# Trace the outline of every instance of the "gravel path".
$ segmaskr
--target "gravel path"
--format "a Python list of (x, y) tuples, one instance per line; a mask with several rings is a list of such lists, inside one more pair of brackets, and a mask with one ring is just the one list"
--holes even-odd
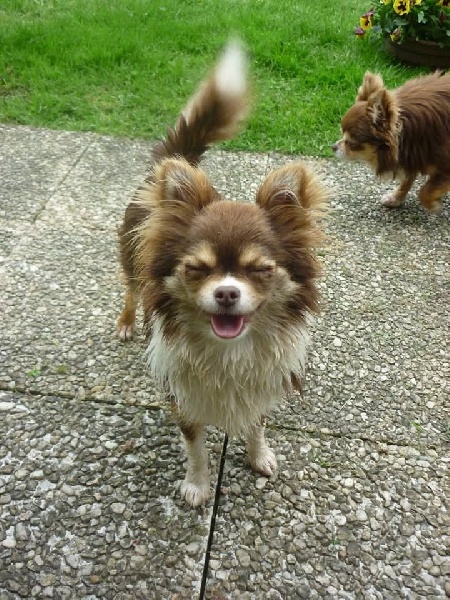
[[(209, 431), (213, 483), (221, 488), (218, 504), (192, 511), (179, 500), (177, 487), (183, 476), (183, 456), (178, 431), (159, 391), (144, 371), (142, 334), (131, 344), (119, 344), (113, 331), (123, 292), (117, 260), (117, 227), (128, 199), (145, 174), (150, 144), (143, 142), (72, 133), (0, 126), (0, 284), (2, 302), (0, 323), (0, 600), (27, 598), (135, 600), (192, 598), (227, 599), (441, 599), (450, 596), (450, 203), (448, 198), (441, 216), (426, 215), (412, 192), (404, 209), (386, 211), (377, 202), (388, 185), (376, 182), (365, 167), (332, 161), (307, 159), (333, 189), (328, 227), (329, 241), (320, 253), (324, 266), (322, 314), (315, 325), (303, 397), (288, 398), (271, 417), (267, 431), (279, 460), (279, 472), (270, 482), (248, 470), (241, 441), (232, 439), (225, 447), (223, 432)], [(204, 164), (214, 183), (227, 197), (251, 200), (268, 170), (289, 160), (281, 156), (211, 151)]]

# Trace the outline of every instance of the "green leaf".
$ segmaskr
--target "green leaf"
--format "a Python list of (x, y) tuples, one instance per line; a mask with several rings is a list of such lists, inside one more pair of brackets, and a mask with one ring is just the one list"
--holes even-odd
[(426, 23), (427, 21), (427, 20), (423, 11), (419, 11), (417, 15), (418, 23)]

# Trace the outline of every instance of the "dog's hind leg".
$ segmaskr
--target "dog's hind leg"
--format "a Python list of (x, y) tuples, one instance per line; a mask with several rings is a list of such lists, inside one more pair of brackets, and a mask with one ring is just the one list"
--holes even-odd
[(430, 176), (419, 192), (419, 199), (423, 207), (427, 210), (434, 213), (439, 213), (442, 208), (442, 198), (450, 189), (450, 176), (439, 173), (435, 173)]
[(397, 207), (401, 205), (405, 201), (406, 197), (412, 186), (416, 178), (417, 173), (410, 174), (406, 174), (400, 177), (400, 183), (398, 187), (393, 191), (388, 193), (382, 197), (381, 202), (384, 206), (388, 207)]
[(269, 447), (265, 439), (265, 418), (262, 418), (260, 422), (252, 426), (247, 433), (246, 444), (249, 461), (252, 468), (263, 475), (269, 477), (276, 471), (277, 465), (275, 454)]
[(204, 440), (204, 426), (197, 423), (187, 423), (180, 420), (180, 428), (183, 435), (187, 457), (187, 466), (186, 475), (181, 487), (181, 494), (188, 504), (194, 507), (204, 504), (210, 496), (210, 479), (208, 454)]

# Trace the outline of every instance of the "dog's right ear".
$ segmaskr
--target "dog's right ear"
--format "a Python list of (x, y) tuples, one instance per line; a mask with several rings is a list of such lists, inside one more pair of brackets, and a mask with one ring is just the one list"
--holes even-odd
[(192, 166), (186, 161), (182, 159), (167, 159), (157, 166), (154, 173), (154, 187), (156, 204), (162, 207), (169, 204), (179, 203), (189, 207), (195, 212), (199, 212), (204, 207), (214, 200), (217, 194), (205, 174), (200, 170)]
[(216, 198), (217, 194), (202, 171), (193, 167), (185, 159), (166, 159), (156, 166), (152, 175), (142, 192), (142, 200), (148, 211), (149, 216), (137, 227), (136, 261), (135, 261), (139, 279), (143, 284), (143, 302), (146, 321), (150, 318), (151, 313), (161, 298), (161, 281), (171, 275), (188, 243), (189, 229), (194, 218), (202, 209)]
[(384, 89), (384, 84), (381, 76), (372, 73), (367, 71), (364, 76), (362, 84), (358, 90), (356, 101), (367, 101), (371, 95)]
[(391, 132), (393, 135), (396, 131), (396, 126), (398, 118), (398, 108), (394, 96), (387, 90), (383, 88), (370, 96), (367, 104), (369, 113), (374, 124), (378, 129)]

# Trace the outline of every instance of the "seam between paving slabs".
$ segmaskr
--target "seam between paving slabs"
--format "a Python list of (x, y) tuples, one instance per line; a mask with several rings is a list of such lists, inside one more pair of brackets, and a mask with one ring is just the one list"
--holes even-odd
[(218, 474), (215, 492), (214, 502), (210, 525), (204, 564), (199, 599), (200, 600), (204, 600), (208, 575), (210, 558), (215, 528), (216, 519), (221, 493), (222, 481), (228, 443), (228, 435), (225, 433), (222, 449)]
[[(445, 431), (441, 432), (438, 440), (418, 439), (404, 440), (406, 439), (392, 439), (388, 437), (377, 437), (365, 434), (361, 432), (345, 433), (339, 431), (333, 430), (322, 431), (319, 426), (317, 428), (305, 427), (297, 427), (290, 425), (277, 426), (273, 423), (267, 422), (267, 429), (270, 431), (281, 431), (285, 430), (304, 434), (306, 440), (311, 437), (315, 439), (327, 438), (358, 439), (364, 442), (368, 442), (378, 444), (390, 444), (400, 447), (415, 447), (423, 445), (430, 449), (435, 449), (449, 443), (450, 439), (447, 439)], [(111, 406), (117, 404), (124, 407), (127, 403), (113, 402), (108, 402), (103, 399), (99, 399), (92, 395), (87, 395), (81, 400), (71, 393), (56, 389), (45, 392), (20, 386), (12, 388), (5, 385), (0, 384), (0, 392), (15, 393), (31, 397), (59, 397), (80, 402), (92, 402), (99, 405)], [(157, 403), (156, 404), (138, 405), (134, 405), (150, 412), (164, 407)]]
[(49, 203), (53, 198), (59, 189), (64, 183), (72, 172), (74, 170), (90, 147), (93, 145), (94, 141), (93, 139), (87, 143), (80, 153), (68, 167), (65, 173), (58, 182), (56, 182), (55, 186), (41, 208), (37, 210), (32, 220), (32, 224), (35, 224), (38, 220), (42, 213), (46, 210)]

